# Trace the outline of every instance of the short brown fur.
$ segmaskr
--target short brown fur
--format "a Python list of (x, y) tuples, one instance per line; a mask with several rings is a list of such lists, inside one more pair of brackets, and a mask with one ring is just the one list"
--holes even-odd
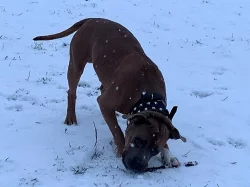
[[(124, 135), (117, 121), (115, 113), (116, 111), (127, 115), (133, 106), (140, 98), (142, 92), (158, 93), (164, 97), (166, 97), (165, 84), (162, 74), (155, 63), (145, 54), (140, 44), (133, 34), (127, 29), (121, 25), (110, 20), (98, 18), (94, 18), (90, 19), (85, 19), (78, 22), (68, 29), (60, 33), (46, 36), (39, 36), (33, 39), (36, 40), (51, 40), (64, 37), (76, 31), (72, 39), (70, 46), (70, 57), (67, 76), (69, 88), (68, 93), (68, 100), (67, 115), (64, 123), (68, 125), (77, 124), (76, 113), (75, 115), (76, 94), (77, 86), (85, 66), (88, 62), (92, 62), (97, 75), (102, 85), (101, 88), (101, 94), (97, 99), (102, 114), (114, 138), (115, 143), (117, 147), (117, 156), (120, 157), (123, 151), (125, 142)], [(164, 137), (164, 141), (169, 138)]]

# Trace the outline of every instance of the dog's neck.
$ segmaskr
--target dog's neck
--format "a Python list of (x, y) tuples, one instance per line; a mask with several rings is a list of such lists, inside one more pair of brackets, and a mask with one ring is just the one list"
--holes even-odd
[(141, 99), (135, 103), (135, 104), (130, 111), (130, 114), (135, 114), (144, 111), (154, 111), (162, 113), (167, 116), (169, 116), (169, 112), (166, 107), (166, 99), (160, 95), (156, 93), (152, 93), (144, 92), (141, 95)]

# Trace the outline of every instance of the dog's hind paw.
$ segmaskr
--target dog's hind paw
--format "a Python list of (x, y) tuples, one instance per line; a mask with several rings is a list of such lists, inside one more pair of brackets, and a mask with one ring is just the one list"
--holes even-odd
[(64, 124), (71, 125), (76, 124), (77, 126), (77, 121), (75, 113), (74, 115), (67, 115), (66, 120), (65, 118)]

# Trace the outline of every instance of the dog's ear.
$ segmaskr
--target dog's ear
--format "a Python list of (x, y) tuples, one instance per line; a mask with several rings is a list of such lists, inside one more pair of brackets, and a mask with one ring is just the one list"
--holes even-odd
[(177, 111), (178, 106), (177, 108), (177, 106), (174, 106), (171, 110), (169, 114), (170, 121), (171, 120), (172, 120), (174, 116)]
[(180, 135), (179, 131), (175, 128), (174, 128), (170, 131), (170, 134), (169, 138), (172, 139), (180, 139), (184, 142), (186, 142), (186, 138)]
[(171, 130), (170, 133), (169, 138), (172, 139), (179, 139), (180, 135), (179, 131), (175, 128)]
[[(162, 114), (158, 112), (152, 111), (144, 111), (139, 113), (130, 115), (122, 115), (123, 119), (132, 119), (137, 116), (140, 116), (146, 119), (150, 117), (150, 116), (153, 117), (157, 118), (163, 122), (166, 126), (167, 128), (170, 132), (170, 138), (173, 139), (180, 139), (184, 142), (186, 142), (186, 138), (181, 136), (179, 132), (173, 125), (170, 118), (169, 117)], [(176, 107), (172, 107), (174, 108), (170, 111), (174, 111), (172, 113), (172, 115), (174, 115), (177, 109)]]

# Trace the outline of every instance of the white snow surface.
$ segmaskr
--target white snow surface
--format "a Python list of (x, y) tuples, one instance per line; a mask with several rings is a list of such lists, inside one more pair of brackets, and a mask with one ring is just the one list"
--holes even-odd
[[(114, 187), (135, 187), (139, 186), (166, 187), (250, 187), (250, 149), (249, 145), (250, 119), (250, 63), (250, 0), (160, 0), (156, 1), (144, 0), (74, 0), (70, 1), (60, 0), (0, 0), (0, 187), (34, 186), (55, 187), (78, 187), (83, 186)], [(51, 34), (64, 30), (79, 20), (91, 17), (103, 17), (119, 22), (130, 30), (140, 41), (147, 54), (160, 68), (165, 78), (167, 89), (168, 109), (175, 105), (179, 107), (173, 122), (183, 136), (187, 137), (187, 144), (175, 139), (168, 142), (172, 155), (176, 156), (182, 164), (189, 161), (198, 161), (198, 166), (166, 169), (150, 173), (136, 174), (126, 170), (121, 161), (115, 154), (112, 136), (100, 112), (96, 99), (100, 93), (98, 89), (100, 85), (91, 64), (87, 65), (78, 87), (76, 112), (79, 126), (67, 126), (63, 123), (66, 114), (68, 85), (66, 76), (69, 57), (69, 44), (73, 35), (52, 41), (34, 42), (32, 38), (39, 35)], [(150, 166), (160, 165), (159, 156), (150, 160)], [(95, 132), (93, 121), (96, 125), (98, 136), (97, 146), (95, 151)], [(119, 116), (119, 123), (124, 131), (127, 123)]]

